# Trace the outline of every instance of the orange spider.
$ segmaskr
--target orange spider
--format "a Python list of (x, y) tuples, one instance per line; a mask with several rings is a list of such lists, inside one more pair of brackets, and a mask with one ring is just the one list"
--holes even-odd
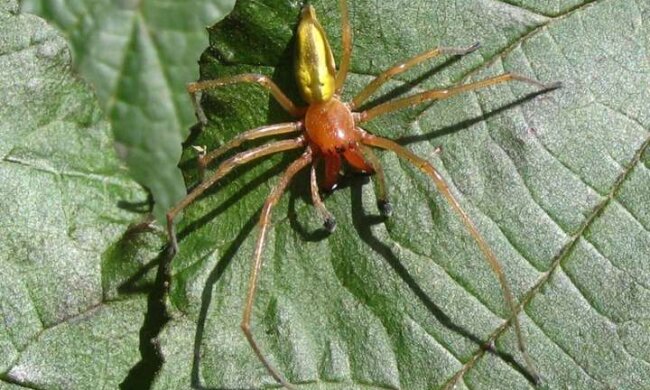
[(251, 330), (251, 313), (262, 263), (262, 253), (272, 210), (296, 173), (309, 166), (311, 171), (310, 187), (312, 200), (328, 231), (332, 232), (336, 225), (335, 219), (325, 206), (320, 196), (316, 168), (321, 159), (324, 163), (324, 190), (332, 190), (336, 187), (343, 159), (352, 170), (377, 176), (379, 210), (386, 216), (391, 212), (383, 170), (371, 147), (390, 150), (413, 164), (431, 178), (440, 192), (459, 216), (484, 255), (499, 281), (507, 304), (512, 313), (519, 348), (524, 356), (532, 377), (538, 377), (526, 350), (516, 311), (515, 300), (498, 260), (469, 217), (462, 208), (437, 170), (427, 161), (391, 140), (373, 135), (362, 129), (359, 125), (378, 116), (421, 103), (444, 99), (466, 91), (470, 91), (513, 80), (524, 82), (548, 90), (560, 87), (559, 83), (545, 84), (518, 74), (507, 73), (476, 82), (437, 90), (430, 90), (384, 103), (360, 112), (354, 111), (383, 84), (389, 79), (428, 59), (443, 55), (464, 55), (479, 48), (479, 43), (463, 48), (438, 47), (420, 54), (381, 73), (349, 102), (341, 102), (339, 94), (342, 89), (349, 69), (352, 41), (346, 0), (340, 0), (342, 19), (342, 42), (343, 52), (338, 72), (325, 32), (317, 20), (314, 8), (309, 4), (303, 8), (297, 29), (295, 74), (302, 97), (309, 105), (300, 108), (290, 100), (270, 78), (257, 74), (246, 74), (192, 83), (187, 88), (200, 121), (205, 124), (207, 119), (200, 106), (200, 92), (237, 83), (254, 83), (266, 88), (286, 111), (298, 120), (291, 122), (264, 126), (244, 132), (215, 150), (198, 155), (201, 175), (210, 162), (244, 142), (264, 137), (298, 133), (296, 138), (272, 142), (237, 154), (221, 163), (213, 174), (205, 179), (167, 213), (168, 231), (172, 249), (176, 254), (178, 247), (174, 227), (174, 220), (177, 214), (204, 192), (236, 167), (271, 154), (296, 149), (304, 149), (303, 154), (289, 165), (264, 203), (259, 220), (259, 234), (255, 248), (241, 327), (250, 345), (261, 362), (278, 382), (288, 388), (293, 387), (264, 355)]

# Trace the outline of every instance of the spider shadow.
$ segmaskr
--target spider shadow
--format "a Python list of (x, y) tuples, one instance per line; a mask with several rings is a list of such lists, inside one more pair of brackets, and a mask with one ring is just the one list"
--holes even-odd
[[(212, 388), (203, 386), (201, 382), (200, 369), (201, 351), (210, 305), (212, 301), (214, 287), (223, 275), (243, 243), (252, 233), (259, 218), (261, 207), (250, 216), (239, 230), (237, 235), (223, 251), (220, 258), (207, 277), (201, 294), (199, 311), (194, 339), (191, 375), (191, 388), (196, 389), (206, 390)], [(289, 161), (296, 159), (290, 155), (286, 155), (281, 161), (252, 180), (248, 181), (243, 187), (207, 214), (189, 224), (178, 234), (179, 240), (208, 223), (230, 208), (250, 192), (279, 174), (285, 169)], [(254, 165), (249, 167), (241, 167), (240, 172), (246, 169), (253, 169)], [(291, 185), (290, 192), (294, 192)], [(225, 388), (218, 388), (222, 390), (228, 390)]]
[[(221, 256), (207, 278), (201, 294), (199, 312), (194, 340), (191, 373), (191, 388), (204, 390), (213, 389), (202, 384), (200, 375), (201, 345), (204, 337), (206, 324), (212, 299), (214, 287), (223, 275), (243, 243), (253, 231), (258, 220), (261, 206), (250, 216), (239, 230), (238, 234), (223, 251)], [(213, 210), (185, 226), (178, 234), (179, 241), (211, 221), (240, 201), (244, 196), (258, 187), (281, 174), (286, 168), (299, 154), (295, 152), (286, 152), (279, 162), (272, 167), (248, 182), (238, 191)], [(292, 36), (279, 58), (274, 73), (271, 77), (287, 96), (294, 101), (300, 101), (291, 66), (285, 66), (292, 63), (293, 50), (296, 38)], [(265, 123), (276, 123), (294, 120), (284, 110), (275, 99), (269, 96), (267, 116)], [(238, 176), (243, 175), (257, 167), (261, 163), (257, 161), (236, 168)], [(299, 174), (292, 182), (287, 191), (292, 195), (290, 199), (295, 199), (295, 183), (305, 183)], [(191, 145), (201, 133), (201, 129), (194, 127), (185, 145)], [(229, 178), (224, 178), (219, 185), (215, 186), (206, 192), (201, 198), (209, 196), (216, 191), (218, 187), (227, 185)], [(183, 169), (195, 169), (197, 165), (195, 158), (185, 162)], [(258, 141), (247, 142), (248, 145), (271, 142), (269, 138)], [(217, 388), (221, 390), (229, 390), (226, 388)], [(223, 156), (220, 161), (227, 157)]]
[[(340, 189), (351, 187), (353, 224), (363, 241), (386, 260), (393, 269), (414, 293), (431, 314), (444, 326), (470, 340), (481, 349), (497, 356), (520, 372), (531, 383), (535, 383), (533, 378), (522, 365), (517, 362), (511, 354), (495, 350), (478, 337), (463, 327), (456, 324), (434, 303), (402, 264), (391, 248), (373, 236), (370, 227), (375, 224), (384, 222), (384, 217), (366, 214), (362, 206), (361, 185), (369, 183), (368, 177), (345, 177), (341, 184)], [(191, 374), (191, 387), (204, 390), (211, 389), (202, 385), (200, 374), (201, 347), (213, 294), (214, 287), (221, 278), (244, 241), (254, 230), (259, 214), (259, 208), (244, 224), (235, 238), (225, 250), (215, 266), (207, 277), (201, 296), (201, 301), (194, 341)], [(295, 153), (286, 153), (280, 162), (248, 182), (238, 191), (213, 210), (185, 226), (178, 234), (179, 241), (213, 220), (238, 202), (247, 194), (274, 177), (278, 176), (295, 157)], [(288, 189), (289, 195), (288, 219), (292, 228), (305, 241), (319, 241), (329, 237), (329, 232), (322, 228), (310, 230), (298, 221), (296, 209), (296, 200), (300, 198), (305, 204), (310, 204), (308, 170), (303, 170), (292, 182)], [(399, 143), (417, 142), (460, 130), (534, 98), (541, 93), (534, 93), (479, 117), (468, 120), (434, 133), (425, 135), (401, 138)], [(261, 163), (255, 162), (236, 169), (239, 174), (244, 174), (256, 168)], [(219, 189), (217, 185), (204, 195), (205, 198)], [(225, 186), (228, 182), (227, 177), (220, 185)], [(279, 111), (272, 107), (270, 111)], [(271, 99), (270, 106), (274, 104)]]
[[(248, 194), (265, 183), (269, 182), (272, 178), (277, 176), (286, 168), (287, 162), (293, 160), (292, 154), (283, 156), (282, 160), (245, 184), (234, 194), (214, 209), (189, 223), (176, 233), (179, 244), (185, 238), (215, 219), (221, 214), (237, 203)], [(210, 197), (222, 187), (227, 186), (233, 179), (224, 178), (224, 179), (204, 193), (197, 201), (201, 201), (204, 198)], [(245, 175), (259, 167), (262, 161), (258, 161), (235, 168), (236, 175)]]
[(292, 182), (291, 189), (289, 192), (288, 211), (287, 219), (292, 230), (297, 233), (304, 242), (317, 242), (327, 239), (332, 233), (327, 230), (322, 226), (319, 228), (311, 230), (300, 222), (298, 216), (296, 209), (296, 200), (301, 199), (303, 203), (309, 205), (309, 213), (311, 213), (311, 218), (320, 220), (320, 217), (313, 206), (309, 187), (310, 173), (308, 169), (300, 172)]
[(487, 120), (501, 113), (521, 105), (549, 92), (547, 89), (530, 93), (509, 103), (503, 105), (486, 113), (459, 122), (436, 131), (418, 135), (402, 136), (393, 140), (403, 146), (414, 143), (432, 140), (436, 138), (455, 133), (461, 130), (464, 130), (473, 125)]
[[(363, 111), (380, 104), (385, 103), (398, 97), (408, 92), (436, 74), (460, 61), (464, 56), (457, 55), (448, 58), (436, 65), (426, 70), (418, 76), (410, 80), (399, 86), (397, 86), (375, 98), (369, 100), (358, 108), (357, 111)], [(426, 109), (427, 105), (421, 109)]]
[(140, 201), (136, 201), (118, 200), (117, 207), (123, 210), (138, 214), (143, 214), (150, 213), (153, 208), (153, 197), (150, 191), (146, 188), (147, 195), (147, 199)]
[[(177, 237), (179, 242), (184, 238), (210, 221), (236, 203), (249, 192), (278, 175), (288, 166), (288, 162), (296, 159), (298, 153), (289, 151), (282, 154), (282, 161), (263, 174), (245, 184), (238, 192), (217, 208), (186, 226), (182, 231), (178, 232)], [(291, 62), (295, 43), (295, 37), (291, 37), (281, 55), (272, 78), (285, 93), (295, 102), (298, 94), (295, 84), (289, 81), (293, 79), (292, 67), (281, 66)], [(278, 123), (292, 120), (275, 99), (268, 96), (268, 108), (265, 123)], [(217, 191), (221, 187), (228, 185), (234, 175), (231, 173), (205, 192), (200, 198), (208, 197)], [(236, 167), (237, 176), (242, 176), (259, 166), (263, 162), (256, 160), (241, 166)], [(199, 125), (195, 125), (191, 130), (190, 135), (183, 144), (184, 148), (192, 145), (203, 131)], [(197, 159), (188, 159), (180, 164), (181, 170), (196, 170), (198, 166)], [(262, 144), (268, 143), (277, 138), (271, 137), (246, 142), (246, 149)], [(238, 147), (220, 158), (213, 166), (242, 150), (242, 147)], [(189, 190), (199, 184), (198, 180)], [(281, 138), (293, 138), (294, 136)]]
[[(201, 294), (201, 302), (194, 339), (192, 364), (191, 371), (191, 388), (205, 390), (212, 389), (202, 385), (200, 373), (201, 347), (202, 341), (204, 337), (205, 327), (212, 298), (214, 287), (221, 278), (244, 241), (251, 233), (256, 225), (258, 212), (256, 212), (244, 224), (235, 238), (225, 250), (215, 266), (210, 273), (207, 278)], [(224, 387), (220, 389), (226, 390)]]
[(513, 355), (497, 350), (476, 335), (470, 332), (466, 328), (456, 324), (441, 310), (418, 284), (409, 271), (400, 261), (391, 248), (372, 234), (371, 226), (385, 222), (386, 217), (375, 215), (370, 215), (366, 213), (363, 205), (361, 185), (352, 185), (351, 190), (351, 208), (353, 224), (361, 239), (378, 254), (382, 256), (415, 295), (421, 303), (435, 318), (441, 324), (448, 329), (470, 340), (482, 350), (497, 356), (510, 365), (532, 384), (536, 383), (535, 378), (528, 372), (526, 368), (514, 359)]
[[(478, 337), (462, 327), (455, 324), (433, 302), (420, 287), (390, 248), (373, 236), (370, 229), (371, 225), (384, 222), (384, 218), (365, 214), (361, 206), (361, 180), (357, 179), (347, 183), (352, 187), (352, 210), (354, 225), (363, 241), (384, 258), (437, 320), (449, 329), (467, 338), (485, 350), (497, 355), (510, 364), (532, 382), (531, 378), (524, 368), (515, 361), (511, 355), (493, 350)], [(205, 335), (205, 328), (215, 285), (222, 277), (246, 238), (253, 232), (259, 215), (259, 209), (246, 220), (237, 235), (225, 249), (206, 279), (200, 298), (200, 306), (194, 339), (191, 373), (191, 386), (195, 389), (208, 390), (201, 382), (200, 370), (203, 340)], [(178, 234), (179, 241), (210, 222), (238, 202), (248, 193), (282, 172), (293, 158), (293, 153), (288, 153), (278, 164), (245, 184), (241, 189), (224, 201), (216, 208), (185, 226)], [(296, 201), (300, 196), (306, 204), (310, 204), (308, 176), (301, 172), (292, 182), (288, 190), (289, 194), (288, 220), (292, 228), (306, 241), (319, 241), (327, 238), (329, 234), (324, 228), (311, 231), (299, 222), (295, 208)], [(272, 77), (282, 90), (294, 101), (300, 101), (291, 66), (281, 66), (291, 63), (295, 37), (292, 37), (284, 51)], [(454, 56), (422, 74), (413, 80), (393, 89), (368, 103), (364, 107), (378, 104), (392, 99), (410, 90), (419, 83), (445, 68), (460, 60), (461, 56)], [(400, 144), (415, 142), (454, 132), (481, 121), (535, 97), (538, 93), (493, 111), (486, 115), (468, 120), (434, 133), (430, 137), (422, 136), (402, 138)], [(287, 115), (274, 99), (269, 99), (269, 107), (266, 123), (275, 123), (287, 120)], [(200, 133), (200, 128), (194, 127), (185, 145), (193, 144)], [(236, 169), (239, 174), (244, 174), (258, 166), (257, 162)], [(201, 198), (209, 196), (219, 187), (227, 185), (230, 179), (226, 178), (220, 184), (207, 191)], [(183, 168), (191, 168), (195, 166), (195, 160), (189, 160), (184, 163)]]

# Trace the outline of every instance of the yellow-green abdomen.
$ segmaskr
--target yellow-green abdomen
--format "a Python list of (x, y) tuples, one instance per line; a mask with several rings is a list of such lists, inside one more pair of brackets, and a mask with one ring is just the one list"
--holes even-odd
[(295, 69), (297, 82), (302, 96), (308, 103), (324, 102), (331, 99), (335, 91), (335, 79), (336, 71), (333, 55), (325, 33), (316, 17), (314, 9), (310, 4), (303, 8), (297, 33)]

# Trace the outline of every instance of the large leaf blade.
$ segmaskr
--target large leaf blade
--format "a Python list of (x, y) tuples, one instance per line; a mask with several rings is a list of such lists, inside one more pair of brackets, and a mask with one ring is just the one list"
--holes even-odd
[[(531, 354), (549, 388), (647, 387), (647, 354), (630, 346), (647, 341), (647, 234), (647, 190), (648, 86), (646, 11), (632, 1), (564, 5), (551, 18), (499, 2), (413, 2), (397, 6), (350, 2), (356, 40), (348, 97), (385, 67), (437, 43), (463, 46), (480, 39), (485, 49), (443, 69), (437, 76), (419, 78), (431, 68), (414, 70), (383, 90), (390, 96), (411, 89), (412, 80), (425, 81), (420, 88), (473, 80), (510, 69), (547, 81), (562, 80), (564, 89), (528, 99), (534, 89), (514, 83), (382, 118), (368, 125), (368, 130), (395, 138), (435, 163), (499, 256), (525, 312), (521, 317)], [(526, 388), (530, 386), (510, 329), (498, 341), (497, 354), (482, 354), (481, 342), (502, 333), (502, 319), (508, 316), (497, 281), (458, 220), (424, 176), (392, 155), (382, 154), (395, 207), (394, 215), (384, 224), (379, 223), (372, 189), (356, 180), (327, 199), (328, 208), (339, 218), (338, 231), (325, 239), (309, 202), (305, 175), (299, 178), (275, 213), (275, 223), (267, 248), (253, 328), (269, 358), (293, 381), (311, 387), (439, 388), (459, 372), (469, 388)], [(260, 387), (274, 383), (248, 346), (238, 327), (248, 278), (256, 212), (272, 184), (261, 184), (287, 164), (288, 156), (246, 168), (186, 212), (187, 222), (181, 226), (181, 251), (175, 262), (170, 304), (185, 317), (170, 324), (160, 338), (168, 360), (156, 385), (165, 389), (179, 374), (198, 387)], [(297, 20), (298, 7), (265, 4), (270, 15), (294, 14), (285, 27), (259, 24), (253, 11), (263, 2), (240, 2), (231, 20), (214, 28), (213, 49), (204, 55), (203, 78), (252, 71), (270, 74), (295, 98), (291, 69), (291, 28)], [(287, 118), (267, 96), (250, 85), (212, 93), (204, 102), (212, 124), (194, 143), (213, 147), (247, 128)], [(268, 52), (237, 46), (239, 30), (226, 30), (229, 25), (244, 26), (243, 31), (257, 31), (263, 42), (277, 42)], [(336, 4), (315, 3), (335, 48), (339, 48)]]
[(0, 243), (0, 316), (3, 326), (0, 332), (0, 388), (78, 388), (117, 387), (140, 359), (138, 332), (146, 311), (144, 295), (122, 295), (117, 289), (133, 274), (123, 275), (102, 268), (106, 262), (118, 262), (139, 269), (144, 261), (153, 257), (160, 242), (140, 248), (140, 257), (114, 259), (109, 249), (122, 239), (129, 225), (143, 216), (128, 207), (146, 201), (146, 195), (139, 185), (130, 178), (116, 156), (109, 124), (105, 121), (92, 90), (70, 73), (70, 54), (65, 40), (42, 20), (32, 15), (19, 14), (16, 2), (4, 2), (0, 12), (0, 84), (3, 92), (0, 101), (0, 234), (3, 238)]
[(196, 59), (206, 44), (205, 27), (222, 17), (232, 6), (231, 2), (222, 0), (185, 1), (180, 3), (91, 1), (55, 1), (23, 0), (23, 9), (39, 14), (58, 26), (70, 40), (76, 67), (82, 76), (94, 85), (103, 108), (110, 119), (121, 156), (126, 162), (133, 177), (151, 191), (155, 202), (154, 213), (158, 221), (164, 221), (164, 213), (185, 194), (185, 189), (181, 174), (177, 166), (181, 153), (181, 143), (187, 136), (189, 129), (196, 121), (184, 86), (197, 78)]

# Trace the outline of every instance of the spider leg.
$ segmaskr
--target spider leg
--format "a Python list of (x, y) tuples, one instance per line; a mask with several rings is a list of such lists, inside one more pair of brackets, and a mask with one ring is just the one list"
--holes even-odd
[(354, 97), (350, 104), (352, 109), (358, 107), (389, 79), (408, 70), (426, 60), (434, 58), (441, 55), (455, 55), (459, 56), (471, 53), (480, 47), (480, 43), (477, 42), (472, 45), (464, 48), (446, 47), (438, 47), (419, 54), (409, 59), (402, 63), (395, 65), (381, 73), (360, 92)]
[(392, 112), (400, 109), (430, 101), (445, 99), (463, 92), (475, 90), (502, 83), (515, 80), (536, 86), (543, 90), (550, 90), (561, 87), (561, 83), (557, 82), (553, 83), (543, 83), (525, 76), (513, 73), (506, 73), (472, 83), (452, 87), (445, 89), (425, 91), (417, 94), (380, 104), (358, 114), (358, 122), (364, 122), (372, 119), (377, 116)]
[(372, 168), (375, 174), (372, 176), (375, 183), (375, 187), (377, 191), (377, 205), (381, 214), (386, 217), (389, 217), (392, 213), (392, 206), (389, 200), (388, 191), (384, 171), (380, 161), (371, 148), (361, 145), (359, 146), (367, 162)]
[(407, 160), (426, 174), (433, 180), (438, 190), (459, 216), (471, 235), (477, 243), (480, 249), (499, 281), (507, 305), (511, 313), (519, 348), (524, 358), (529, 371), (532, 377), (539, 382), (539, 377), (532, 361), (527, 351), (520, 325), (518, 317), (518, 309), (515, 303), (515, 299), (500, 263), (491, 249), (470, 218), (463, 209), (456, 198), (450, 190), (447, 184), (438, 171), (427, 161), (414, 154), (414, 153), (391, 140), (375, 136), (367, 132), (363, 132), (362, 142), (368, 145), (395, 152), (398, 156)]
[(201, 178), (203, 178), (206, 167), (215, 159), (232, 149), (240, 146), (243, 142), (269, 136), (279, 135), (291, 133), (299, 131), (302, 129), (302, 121), (295, 121), (297, 122), (283, 123), (270, 125), (260, 127), (243, 132), (216, 149), (213, 150), (208, 153), (199, 153), (198, 159), (199, 173)]
[(258, 84), (267, 89), (283, 108), (293, 116), (296, 117), (304, 116), (305, 108), (296, 106), (281, 90), (269, 77), (259, 74), (242, 74), (233, 76), (210, 80), (204, 80), (187, 84), (187, 90), (190, 95), (197, 117), (204, 126), (207, 122), (207, 118), (200, 104), (201, 92), (207, 90), (215, 89), (224, 86), (240, 83), (253, 83)]
[(278, 141), (242, 152), (224, 161), (211, 176), (205, 179), (188, 194), (167, 212), (167, 230), (169, 238), (171, 242), (171, 248), (175, 254), (178, 250), (178, 244), (174, 227), (174, 220), (177, 215), (181, 211), (191, 203), (199, 196), (218, 181), (238, 166), (268, 155), (297, 148), (304, 147), (304, 137), (299, 137), (295, 139)]
[(347, 0), (339, 0), (340, 7), (341, 19), (342, 41), (342, 55), (338, 71), (335, 80), (336, 94), (341, 94), (349, 68), (352, 48), (352, 37), (347, 4)]
[(336, 226), (336, 220), (334, 216), (328, 211), (323, 202), (320, 196), (319, 189), (317, 181), (316, 168), (316, 164), (312, 164), (310, 171), (310, 185), (312, 201), (319, 215), (323, 221), (323, 225), (326, 230), (331, 233), (335, 230)]
[(248, 287), (245, 307), (243, 313), (243, 318), (240, 326), (246, 337), (250, 345), (259, 359), (273, 377), (284, 386), (288, 388), (293, 388), (267, 359), (262, 352), (253, 335), (251, 329), (251, 314), (255, 298), (258, 278), (262, 265), (262, 253), (270, 220), (271, 211), (281, 197), (289, 183), (296, 173), (312, 162), (312, 152), (308, 149), (303, 155), (296, 160), (287, 168), (274, 188), (266, 200), (262, 209), (259, 221), (259, 231), (254, 253)]

